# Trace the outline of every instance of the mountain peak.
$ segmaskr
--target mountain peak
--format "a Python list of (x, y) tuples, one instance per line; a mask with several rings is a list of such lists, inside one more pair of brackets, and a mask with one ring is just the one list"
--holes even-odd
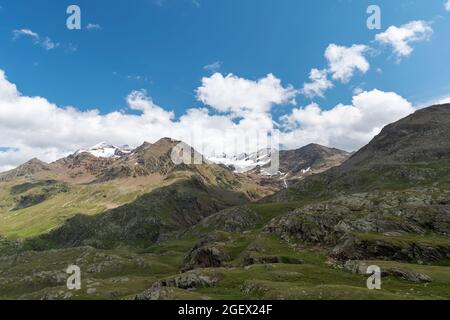
[(345, 168), (348, 169), (358, 166), (371, 166), (379, 164), (394, 163), (403, 163), (426, 162), (444, 159), (450, 157), (450, 131), (448, 122), (450, 118), (450, 104), (443, 104), (421, 109), (405, 118), (384, 127), (380, 134), (375, 137), (371, 142), (356, 153), (345, 164)]
[(153, 144), (156, 145), (172, 145), (174, 146), (180, 143), (181, 141), (166, 137), (162, 138)]
[(49, 170), (49, 165), (45, 162), (42, 161), (37, 158), (34, 158), (30, 160), (14, 169), (1, 174), (0, 175), (0, 181), (3, 181), (13, 179), (16, 177), (21, 177), (25, 176), (32, 175), (38, 172)]
[(47, 167), (48, 165), (46, 162), (42, 161), (39, 159), (35, 157), (18, 167), (22, 167), (22, 168), (26, 167), (30, 168), (32, 167), (36, 168), (37, 167), (44, 168), (42, 167)]

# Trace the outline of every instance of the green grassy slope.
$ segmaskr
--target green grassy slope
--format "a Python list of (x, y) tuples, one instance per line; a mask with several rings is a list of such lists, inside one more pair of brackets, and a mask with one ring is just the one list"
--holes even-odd
[[(187, 272), (217, 279), (213, 285), (203, 285), (188, 289), (173, 287), (164, 287), (160, 297), (172, 299), (365, 299), (450, 299), (450, 267), (444, 265), (436, 266), (411, 264), (383, 261), (367, 261), (367, 263), (389, 268), (397, 267), (406, 270), (412, 270), (432, 277), (432, 283), (415, 283), (392, 276), (383, 277), (382, 290), (371, 291), (366, 288), (367, 276), (355, 274), (348, 271), (334, 268), (327, 263), (326, 253), (320, 249), (293, 247), (278, 238), (254, 230), (247, 233), (224, 233), (220, 240), (227, 249), (231, 257), (230, 265), (226, 267), (201, 269)], [(195, 244), (196, 239), (188, 235), (177, 240), (168, 240), (139, 251), (127, 249), (102, 250), (85, 247), (39, 252), (28, 252), (0, 258), (0, 299), (132, 299), (139, 293), (149, 288), (156, 282), (178, 277), (186, 252)], [(245, 254), (256, 250), (261, 253), (285, 257), (285, 263), (267, 264), (243, 265), (241, 259)], [(64, 286), (67, 276), (64, 271), (70, 263), (79, 265), (82, 271), (82, 289), (78, 291), (70, 291)]]
[[(139, 186), (131, 187), (122, 186), (118, 183), (93, 184), (85, 185), (71, 185), (55, 184), (55, 190), (49, 192), (38, 182), (30, 189), (20, 189), (29, 183), (21, 181), (12, 181), (6, 184), (0, 184), (0, 235), (15, 239), (31, 237), (48, 232), (59, 226), (65, 221), (77, 214), (82, 213), (86, 215), (95, 215), (115, 207), (134, 201), (138, 196), (150, 191), (157, 186), (148, 185), (143, 188)], [(24, 207), (18, 206), (22, 198), (35, 196), (38, 195), (46, 195), (43, 199)]]

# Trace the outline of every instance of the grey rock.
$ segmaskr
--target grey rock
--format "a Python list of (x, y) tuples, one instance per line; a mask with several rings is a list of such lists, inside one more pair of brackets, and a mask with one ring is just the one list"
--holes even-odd
[(201, 272), (194, 270), (196, 271), (191, 271), (177, 276), (159, 281), (152, 286), (159, 287), (171, 287), (183, 289), (194, 289), (204, 287), (210, 287), (216, 285), (220, 278), (216, 275), (207, 273), (207, 274)]
[(201, 242), (193, 248), (187, 255), (184, 260), (183, 267), (183, 271), (201, 268), (214, 268), (226, 266), (226, 262), (230, 260), (229, 256), (219, 247), (207, 244), (203, 246)]

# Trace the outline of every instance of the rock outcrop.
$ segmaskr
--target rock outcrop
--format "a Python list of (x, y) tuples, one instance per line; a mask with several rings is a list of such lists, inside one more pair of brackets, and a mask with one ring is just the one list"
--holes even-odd
[(330, 253), (333, 258), (340, 260), (385, 259), (430, 262), (442, 260), (450, 257), (450, 201), (450, 193), (446, 191), (417, 189), (403, 192), (383, 192), (345, 196), (332, 200), (306, 206), (295, 210), (288, 214), (274, 219), (267, 224), (264, 231), (275, 234), (287, 240), (299, 242), (305, 245), (319, 245), (326, 248), (330, 248)]

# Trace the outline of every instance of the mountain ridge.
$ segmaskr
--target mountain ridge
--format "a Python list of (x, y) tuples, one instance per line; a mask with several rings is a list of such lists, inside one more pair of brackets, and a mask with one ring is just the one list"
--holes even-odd
[(281, 201), (294, 200), (300, 197), (319, 197), (377, 189), (377, 190), (401, 186), (405, 188), (421, 185), (446, 184), (445, 178), (450, 157), (450, 131), (448, 123), (450, 116), (450, 104), (445, 104), (430, 107), (419, 110), (415, 113), (387, 126), (371, 141), (339, 166), (320, 174), (309, 177), (291, 186), (291, 190), (283, 190), (263, 201), (270, 201), (274, 199)]
[[(183, 142), (170, 138), (162, 138), (153, 144), (146, 141), (138, 147), (133, 149), (125, 149), (103, 142), (87, 149), (81, 149), (66, 157), (57, 160), (51, 163), (47, 163), (34, 159), (12, 170), (0, 174), (0, 180), (13, 179), (18, 176), (31, 176), (41, 173), (45, 173), (48, 179), (53, 178), (84, 183), (99, 181), (105, 181), (117, 178), (147, 176), (157, 173), (166, 174), (175, 167), (171, 162), (170, 152), (174, 147)], [(279, 150), (280, 160), (280, 170), (274, 179), (267, 179), (266, 169), (271, 163), (271, 150), (261, 150), (254, 154), (248, 155), (242, 155), (233, 161), (225, 162), (219, 158), (207, 158), (192, 149), (193, 155), (197, 154), (196, 158), (219, 165), (223, 164), (231, 170), (244, 175), (248, 178), (264, 185), (274, 184), (274, 188), (284, 188), (287, 180), (301, 179), (308, 175), (315, 174), (329, 169), (341, 163), (350, 155), (346, 152), (335, 148), (330, 148), (316, 144), (311, 144), (294, 150)], [(237, 161), (245, 163), (247, 170), (236, 170), (233, 164)], [(148, 158), (146, 154), (154, 154)]]

